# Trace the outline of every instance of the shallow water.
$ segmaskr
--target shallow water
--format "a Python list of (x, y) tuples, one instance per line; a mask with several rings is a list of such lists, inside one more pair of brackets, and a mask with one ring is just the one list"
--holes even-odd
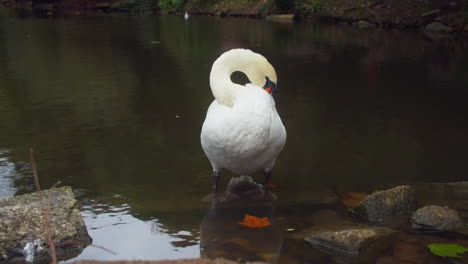
[[(281, 262), (306, 261), (329, 263), (329, 259), (299, 241), (288, 238), (285, 228), (299, 229), (345, 217), (346, 212), (336, 204), (339, 196), (351, 191), (365, 192), (392, 187), (398, 184), (463, 181), (467, 179), (468, 129), (466, 125), (468, 85), (468, 59), (467, 44), (449, 39), (434, 40), (417, 32), (391, 31), (363, 31), (343, 25), (321, 25), (278, 23), (259, 20), (192, 16), (187, 23), (181, 17), (169, 16), (106, 16), (40, 18), (5, 16), (0, 19), (0, 198), (31, 192), (34, 188), (31, 170), (28, 164), (28, 148), (34, 147), (42, 186), (46, 188), (58, 181), (73, 187), (94, 243), (116, 253), (111, 253), (96, 247), (88, 247), (77, 259), (174, 259), (200, 256), (201, 227), (204, 219), (211, 221), (210, 205), (199, 201), (210, 192), (211, 168), (200, 147), (199, 134), (206, 110), (212, 99), (208, 79), (211, 63), (225, 50), (239, 47), (248, 48), (263, 54), (278, 71), (279, 91), (275, 96), (278, 110), (288, 132), (287, 144), (279, 158), (273, 172), (277, 200), (269, 213), (279, 226), (273, 237), (280, 237)], [(276, 260), (277, 245), (251, 252), (242, 251), (249, 246), (248, 239), (233, 238), (239, 247), (229, 247), (229, 251), (238, 259), (258, 259), (264, 249), (264, 259)], [(222, 187), (226, 186), (232, 174), (222, 171)], [(262, 183), (262, 175), (253, 176)]]

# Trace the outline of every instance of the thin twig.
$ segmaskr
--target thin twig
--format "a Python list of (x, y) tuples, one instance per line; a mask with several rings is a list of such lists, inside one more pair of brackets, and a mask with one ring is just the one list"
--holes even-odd
[(89, 245), (85, 244), (87, 243), (78, 242), (71, 240), (65, 240), (67, 241), (58, 242), (60, 243), (55, 243), (55, 246), (64, 246), (71, 245), (82, 246), (87, 247), (85, 246), (95, 247), (103, 250), (114, 255), (117, 255), (117, 253), (113, 251), (102, 246), (93, 244)]
[[(38, 175), (37, 170), (36, 164), (34, 158), (33, 148), (30, 148), (30, 160), (36, 187), (39, 196), (41, 209), (43, 215), (46, 235), (47, 237), (47, 241), (49, 245), (51, 252), (52, 264), (57, 264), (56, 249), (52, 239), (52, 237), (50, 229), (50, 208), (45, 206), (44, 203)], [(49, 200), (50, 198), (50, 193), (49, 194)], [(55, 185), (52, 187), (55, 187), (56, 183)], [(49, 191), (51, 192), (52, 190)]]

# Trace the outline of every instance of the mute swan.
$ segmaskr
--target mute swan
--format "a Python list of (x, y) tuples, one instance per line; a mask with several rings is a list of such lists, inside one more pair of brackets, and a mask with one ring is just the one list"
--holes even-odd
[[(233, 49), (224, 53), (213, 63), (210, 75), (210, 86), (215, 99), (209, 107), (201, 131), (201, 145), (213, 168), (213, 188), (215, 195), (218, 189), (219, 175), (220, 169), (224, 168), (240, 175), (247, 175), (263, 169), (265, 177), (265, 191), (271, 179), (271, 172), (276, 160), (286, 141), (286, 130), (276, 110), (272, 92), (276, 89), (277, 77), (274, 68), (263, 56), (246, 49)], [(252, 84), (241, 85), (231, 82), (230, 75), (236, 71), (244, 72)]]

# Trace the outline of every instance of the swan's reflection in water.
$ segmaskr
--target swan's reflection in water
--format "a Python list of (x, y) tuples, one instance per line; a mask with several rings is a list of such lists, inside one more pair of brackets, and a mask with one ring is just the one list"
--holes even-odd
[[(270, 263), (276, 263), (280, 254), (283, 238), (279, 227), (274, 217), (274, 209), (272, 201), (262, 200), (255, 199), (258, 197), (257, 192), (261, 187), (252, 181), (250, 177), (242, 177), (231, 180), (228, 188), (228, 192), (233, 190), (238, 197), (226, 202), (213, 201), (210, 208), (204, 217), (201, 224), (200, 251), (202, 257), (215, 258), (222, 258), (244, 262), (247, 261), (262, 261)], [(245, 215), (249, 215), (261, 218), (267, 217), (271, 225), (260, 228), (253, 228), (238, 224), (244, 220)]]

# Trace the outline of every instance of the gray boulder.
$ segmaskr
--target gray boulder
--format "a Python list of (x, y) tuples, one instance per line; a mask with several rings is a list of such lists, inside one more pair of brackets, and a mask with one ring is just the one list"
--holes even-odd
[(375, 263), (375, 260), (382, 251), (392, 246), (393, 245), (396, 232), (391, 229), (384, 227), (372, 227), (361, 225), (354, 225), (339, 229), (333, 228), (327, 229), (319, 228), (316, 232), (305, 239), (307, 241), (316, 248), (330, 255), (337, 263)]
[(426, 230), (431, 232), (438, 231), (446, 231), (461, 232), (465, 231), (466, 227), (463, 221), (460, 217), (457, 211), (451, 209), (447, 207), (438, 206), (434, 205), (430, 205), (421, 208), (416, 211), (411, 218), (411, 222), (414, 228), (418, 230)]
[[(70, 258), (79, 254), (83, 248), (93, 242), (88, 233), (77, 206), (71, 187), (61, 187), (51, 190), (42, 191), (43, 207), (41, 204), (39, 193), (27, 194), (0, 200), (0, 263), (6, 262), (11, 263), (20, 262), (49, 263), (51, 259), (50, 249), (47, 240), (47, 232), (51, 235), (53, 241), (56, 246), (56, 251), (57, 259), (61, 260)], [(46, 228), (44, 221), (44, 211), (49, 213), (50, 228)]]
[(364, 200), (351, 210), (352, 213), (368, 221), (375, 223), (383, 223), (394, 220), (395, 218), (405, 216), (410, 216), (416, 208), (416, 204), (414, 196), (414, 190), (409, 186), (400, 186), (387, 190), (381, 191), (368, 195)]

